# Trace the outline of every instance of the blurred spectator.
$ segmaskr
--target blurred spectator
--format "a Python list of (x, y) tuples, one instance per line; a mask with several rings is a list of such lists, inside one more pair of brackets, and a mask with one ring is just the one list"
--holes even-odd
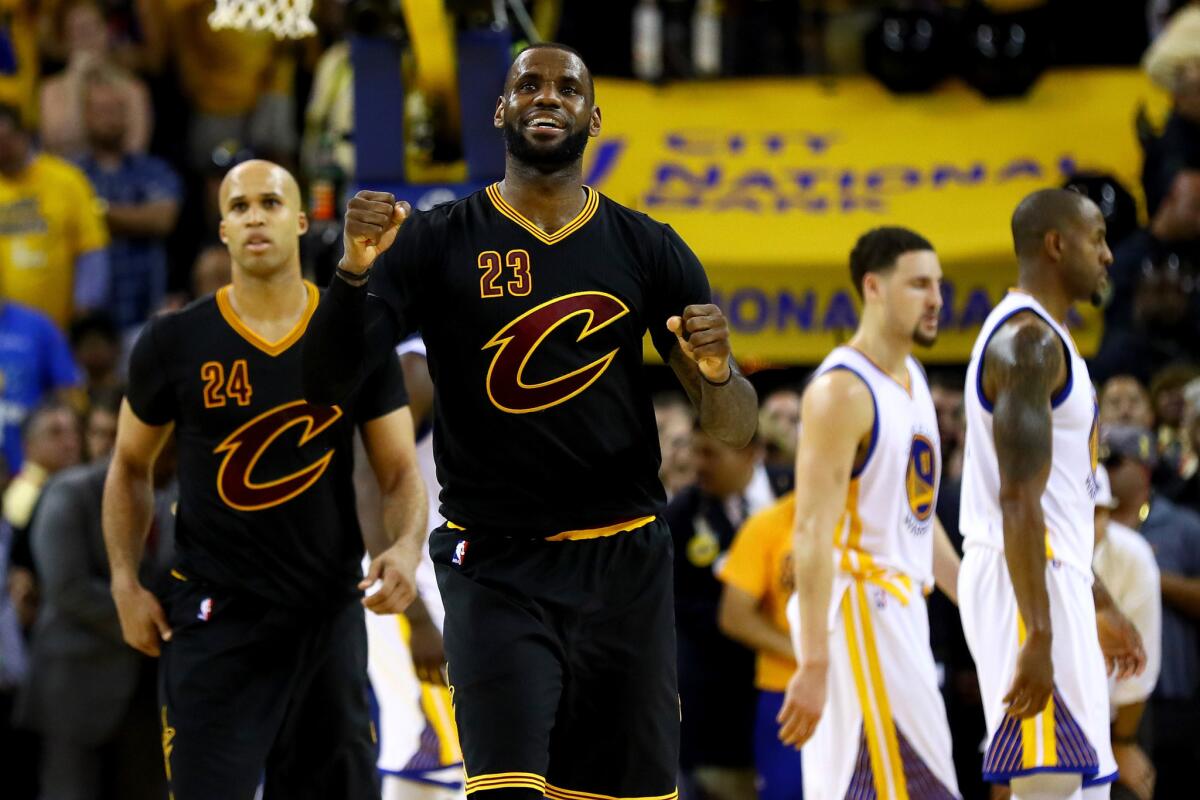
[(153, 116), (149, 90), (141, 80), (112, 63), (109, 51), (108, 33), (100, 7), (94, 0), (74, 0), (66, 6), (63, 16), (63, 36), (67, 46), (67, 64), (63, 71), (43, 81), (40, 92), (40, 144), (45, 151), (74, 159), (86, 152), (89, 132), (85, 124), (87, 87), (96, 72), (104, 73), (112, 91), (119, 95), (125, 122), (116, 152), (142, 153), (148, 148), (152, 132)]
[(343, 38), (344, 4), (340, 2), (327, 3), (322, 29), (335, 40), (322, 54), (316, 65), (305, 115), (305, 123), (301, 149), (304, 172), (310, 177), (316, 175), (326, 160), (331, 160), (345, 176), (355, 175), (353, 71), (348, 40)]
[[(120, 798), (124, 800), (162, 800), (166, 793), (159, 742), (156, 661), (126, 646), (109, 587), (110, 577), (101, 524), (101, 502), (108, 465), (106, 461), (67, 469), (48, 483), (31, 528), (31, 542), (41, 589), (41, 603), (30, 644), (30, 676), (18, 699), (17, 720), (42, 736), (41, 789), (45, 798)], [(173, 558), (173, 491), (156, 493), (154, 518), (141, 569), (143, 584), (153, 586), (165, 579)]]
[(718, 576), (725, 585), (721, 596), (718, 619), (721, 632), (756, 652), (755, 685), (759, 692), (754, 726), (753, 745), (758, 800), (802, 800), (803, 790), (800, 755), (796, 750), (780, 743), (776, 718), (782, 707), (785, 691), (796, 666), (786, 613), (786, 604), (794, 589), (794, 568), (792, 556), (792, 536), (795, 507), (794, 497), (789, 494), (749, 519), (737, 533)]
[(1135, 378), (1129, 375), (1115, 375), (1104, 383), (1099, 396), (1099, 421), (1102, 426), (1115, 425), (1130, 425), (1149, 429), (1154, 427), (1154, 414), (1149, 394), (1143, 385)]
[(697, 481), (674, 496), (664, 514), (674, 538), (679, 690), (683, 709), (680, 758), (686, 784), (691, 783), (696, 796), (718, 800), (739, 800), (755, 795), (752, 744), (755, 707), (754, 654), (719, 631), (718, 608), (722, 587), (717, 575), (739, 527), (754, 513), (771, 504), (790, 485), (777, 489), (763, 462), (762, 446), (756, 441), (741, 450), (728, 447), (698, 429), (692, 432)]
[(1176, 478), (1163, 491), (1170, 499), (1200, 514), (1200, 378), (1189, 383), (1184, 390), (1185, 409), (1183, 426), (1185, 450)]
[(121, 390), (107, 389), (94, 393), (91, 398), (84, 425), (85, 450), (87, 459), (92, 462), (107, 460), (115, 445), (117, 427), (122, 396)]
[(1200, 368), (1192, 364), (1172, 364), (1156, 374), (1151, 382), (1149, 390), (1156, 423), (1157, 451), (1160, 465), (1155, 474), (1155, 486), (1159, 486), (1178, 475), (1185, 448), (1183, 421), (1185, 411), (1184, 386), (1200, 376)]
[[(159, 3), (154, 0), (99, 0), (102, 24), (106, 30), (107, 52), (112, 62), (128, 70), (145, 74), (156, 74), (161, 70), (165, 56), (165, 32)], [(70, 55), (69, 31), (66, 16), (76, 4), (70, 0), (41, 0), (40, 41), (45, 59), (61, 62), (68, 62)]]
[(944, 487), (947, 480), (951, 480), (956, 487), (961, 480), (963, 450), (965, 443), (964, 378), (957, 373), (953, 375), (945, 374), (937, 374), (931, 377), (931, 393), (937, 416), (941, 446), (941, 454), (943, 469), (942, 479)]
[(1154, 438), (1149, 430), (1116, 425), (1102, 432), (1101, 454), (1117, 504), (1111, 519), (1140, 533), (1152, 547), (1161, 575), (1160, 583), (1163, 602), (1161, 673), (1151, 702), (1152, 760), (1157, 771), (1156, 798), (1178, 798), (1188, 796), (1194, 787), (1195, 764), (1200, 763), (1200, 739), (1195, 732), (1200, 729), (1200, 517), (1152, 491), (1150, 477), (1154, 464)]
[(63, 328), (75, 313), (103, 306), (108, 299), (109, 269), (106, 253), (107, 233), (97, 200), (85, 175), (74, 166), (54, 156), (33, 151), (28, 131), (23, 128), (14, 107), (0, 105), (0, 281), (7, 299), (40, 309)]
[(192, 281), (192, 292), (193, 298), (199, 298), (215, 293), (217, 289), (230, 283), (232, 279), (232, 264), (228, 248), (223, 245), (213, 245), (203, 249), (197, 257), (193, 266)]
[(654, 405), (661, 456), (660, 477), (669, 500), (695, 480), (695, 466), (692, 442), (695, 416), (693, 408), (687, 398), (675, 391), (654, 396)]
[(759, 436), (763, 443), (765, 451), (764, 463), (769, 467), (789, 471), (794, 469), (800, 419), (801, 394), (790, 386), (773, 391), (762, 401), (759, 417)]
[(1200, 169), (1200, 6), (1194, 3), (1177, 12), (1144, 56), (1143, 66), (1153, 80), (1172, 95), (1174, 103), (1173, 110), (1162, 133), (1146, 142), (1143, 170), (1143, 182), (1149, 212), (1154, 215), (1179, 171), (1187, 169)]
[(292, 92), (295, 62), (288, 49), (267, 31), (251, 32), (231, 29), (213, 30), (206, 20), (215, 7), (213, 0), (164, 0), (169, 46), (178, 70), (183, 96), (193, 110), (187, 142), (187, 167), (206, 178), (205, 217), (215, 226), (218, 212), (217, 191), (221, 177), (237, 154), (247, 151), (290, 167), (294, 163), (298, 140)]
[(83, 370), (86, 390), (90, 394), (102, 389), (112, 389), (120, 387), (121, 339), (111, 316), (104, 312), (95, 312), (79, 318), (70, 326), (70, 343), (74, 358)]
[(154, 156), (132, 154), (123, 149), (129, 123), (126, 112), (128, 101), (117, 77), (110, 70), (96, 70), (89, 75), (84, 90), (84, 123), (86, 127), (86, 152), (78, 162), (105, 205), (105, 220), (112, 238), (108, 250), (111, 278), (109, 308), (119, 329), (124, 333), (142, 324), (162, 302), (166, 292), (168, 266), (165, 240), (175, 227), (182, 199), (182, 185), (174, 170), (164, 161)]
[(23, 601), (19, 593), (21, 589), (12, 585), (12, 578), (16, 577), (19, 581), (29, 581), (31, 573), (27, 568), (11, 569), (10, 558), (14, 537), (11, 527), (0, 519), (0, 753), (4, 754), (4, 768), (0, 775), (0, 783), (4, 788), (4, 796), (13, 800), (33, 800), (36, 796), (36, 767), (39, 743), (35, 736), (14, 726), (12, 720), (17, 691), (26, 679), (28, 668), (27, 649), (17, 607)]
[(1112, 721), (1112, 744), (1119, 770), (1118, 784), (1127, 788), (1139, 800), (1152, 800), (1154, 784), (1154, 770), (1138, 736), (1145, 707), (1157, 681), (1162, 660), (1162, 603), (1159, 572), (1151, 546), (1135, 531), (1111, 519), (1111, 513), (1118, 505), (1112, 494), (1106, 469), (1100, 465), (1097, 469), (1098, 494), (1096, 498), (1093, 567), (1096, 574), (1103, 582), (1118, 609), (1132, 622), (1140, 634), (1147, 657), (1146, 667), (1141, 674), (1120, 681), (1110, 678), (1109, 693)]
[(61, 470), (79, 463), (82, 459), (82, 434), (78, 417), (74, 407), (62, 400), (52, 399), (41, 403), (30, 412), (21, 428), (24, 454), (23, 465), (10, 482), (3, 495), (3, 517), (19, 535), (27, 529), (44, 485), (49, 478)]
[(1157, 370), (1169, 363), (1187, 359), (1200, 332), (1200, 292), (1196, 291), (1197, 274), (1200, 270), (1200, 171), (1181, 172), (1175, 179), (1170, 192), (1146, 229), (1131, 235), (1116, 251), (1110, 272), (1112, 283), (1111, 301), (1105, 311), (1105, 331), (1100, 350), (1093, 360), (1093, 377), (1101, 382), (1115, 374), (1131, 374), (1146, 384)]
[(22, 463), (21, 427), (30, 410), (55, 392), (80, 387), (82, 377), (62, 332), (43, 313), (0, 299), (0, 453), (5, 461), (5, 474), (13, 474), (20, 470)]

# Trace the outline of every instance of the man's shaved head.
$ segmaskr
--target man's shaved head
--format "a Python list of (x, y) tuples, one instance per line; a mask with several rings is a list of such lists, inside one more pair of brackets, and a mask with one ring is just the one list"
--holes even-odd
[(1042, 251), (1046, 234), (1053, 230), (1061, 232), (1081, 220), (1091, 202), (1081, 194), (1073, 191), (1055, 188), (1036, 191), (1022, 200), (1014, 212), (1011, 223), (1014, 246), (1017, 256), (1022, 259), (1032, 259)]
[(229, 199), (236, 196), (256, 195), (265, 191), (272, 191), (283, 197), (290, 207), (298, 210), (302, 209), (300, 189), (296, 180), (289, 171), (279, 165), (269, 161), (258, 159), (253, 159), (241, 163), (231, 168), (222, 181), (219, 191), (219, 203), (222, 216), (226, 212)]
[(506, 93), (511, 87), (511, 83), (520, 72), (521, 57), (530, 51), (543, 50), (557, 50), (568, 54), (578, 61), (578, 66), (587, 84), (590, 102), (595, 102), (595, 89), (593, 77), (582, 56), (578, 51), (568, 45), (552, 42), (542, 42), (530, 45), (522, 49), (515, 57), (506, 75), (505, 86)]

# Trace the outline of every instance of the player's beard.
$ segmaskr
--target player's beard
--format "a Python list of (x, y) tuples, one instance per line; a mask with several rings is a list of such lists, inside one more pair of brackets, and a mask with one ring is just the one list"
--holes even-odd
[(926, 348), (931, 347), (936, 343), (938, 335), (937, 331), (931, 334), (927, 334), (922, 332), (919, 321), (916, 327), (915, 325), (912, 335), (913, 342), (918, 345)]
[(530, 142), (524, 135), (519, 123), (507, 122), (503, 129), (504, 138), (507, 151), (513, 158), (544, 173), (552, 173), (579, 160), (583, 155), (589, 136), (588, 128), (568, 133), (556, 146), (539, 148)]

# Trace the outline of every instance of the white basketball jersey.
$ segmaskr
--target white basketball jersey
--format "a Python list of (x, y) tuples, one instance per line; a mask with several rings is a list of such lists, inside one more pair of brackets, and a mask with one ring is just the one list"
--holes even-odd
[(1007, 319), (1020, 312), (1034, 312), (1056, 332), (1069, 355), (1067, 384), (1052, 399), (1052, 468), (1041, 500), (1046, 526), (1047, 556), (1078, 569), (1090, 579), (1094, 539), (1094, 505), (1098, 451), (1098, 404), (1088, 370), (1069, 333), (1029, 294), (1013, 290), (997, 305), (985, 322), (972, 351), (965, 386), (966, 434), (961, 497), (960, 529), (967, 544), (976, 543), (1004, 550), (1002, 515), (999, 502), (1000, 478), (993, 433), (992, 405), (983, 394), (981, 360), (994, 333)]
[(903, 584), (913, 580), (923, 588), (932, 587), (932, 534), (940, 472), (940, 443), (935, 409), (924, 372), (913, 357), (907, 358), (908, 385), (907, 389), (858, 350), (845, 346), (835, 348), (819, 367), (816, 374), (842, 369), (857, 375), (870, 389), (876, 417), (865, 462), (853, 472), (844, 513), (835, 532), (835, 565), (841, 572), (863, 577), (883, 577), (877, 573), (891, 571), (901, 574)]

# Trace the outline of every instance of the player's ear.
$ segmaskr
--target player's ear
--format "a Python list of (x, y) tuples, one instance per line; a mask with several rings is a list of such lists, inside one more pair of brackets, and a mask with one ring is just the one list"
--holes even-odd
[(298, 228), (298, 233), (303, 236), (309, 229), (309, 221), (305, 212), (302, 211), (297, 214)]
[(504, 125), (504, 114), (505, 100), (504, 96), (500, 96), (498, 99), (496, 108), (494, 114), (493, 124), (495, 128), (502, 129)]
[(218, 232), (220, 241), (224, 244), (228, 245), (228, 238), (226, 234), (225, 225), (224, 219), (222, 219), (219, 224)]
[(1051, 229), (1045, 233), (1043, 241), (1045, 251), (1056, 261), (1060, 260), (1062, 255), (1063, 247), (1062, 237), (1059, 231), (1055, 229)]
[(594, 138), (599, 135), (601, 128), (601, 111), (599, 105), (593, 105), (589, 122), (589, 136)]

